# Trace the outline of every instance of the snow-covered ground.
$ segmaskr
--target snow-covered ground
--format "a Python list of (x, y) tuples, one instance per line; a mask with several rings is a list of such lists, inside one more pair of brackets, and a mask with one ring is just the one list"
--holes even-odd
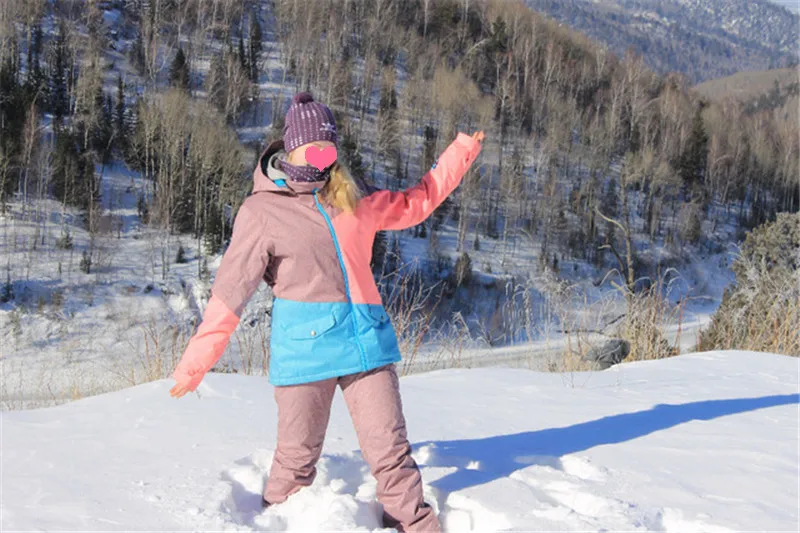
[[(452, 369), (401, 378), (401, 390), (414, 455), (421, 468), (428, 500), (437, 508), (446, 531), (663, 531), (668, 532), (797, 531), (799, 527), (800, 439), (800, 359), (762, 353), (712, 352), (620, 365), (604, 372), (560, 374), (504, 369)], [(380, 531), (380, 506), (375, 501), (375, 484), (362, 457), (341, 395), (337, 394), (316, 482), (284, 503), (262, 511), (260, 493), (271, 462), (276, 436), (276, 410), (266, 378), (210, 373), (195, 394), (176, 400), (168, 396), (171, 380), (162, 380), (46, 409), (2, 413), (2, 485), (0, 530), (28, 530)]]

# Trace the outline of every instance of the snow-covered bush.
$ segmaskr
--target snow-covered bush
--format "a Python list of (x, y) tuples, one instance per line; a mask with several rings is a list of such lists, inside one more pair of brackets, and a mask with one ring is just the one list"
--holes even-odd
[(702, 335), (700, 346), (702, 350), (723, 349), (742, 349), (800, 356), (800, 213), (783, 213), (778, 215), (776, 221), (760, 226), (749, 233), (732, 268), (736, 276), (736, 283), (727, 290), (707, 332)]

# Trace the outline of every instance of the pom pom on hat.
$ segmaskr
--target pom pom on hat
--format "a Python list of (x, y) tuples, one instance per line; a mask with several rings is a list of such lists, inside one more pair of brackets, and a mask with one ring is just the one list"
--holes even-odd
[(307, 103), (314, 101), (313, 96), (308, 92), (300, 92), (295, 95), (292, 100), (292, 104)]

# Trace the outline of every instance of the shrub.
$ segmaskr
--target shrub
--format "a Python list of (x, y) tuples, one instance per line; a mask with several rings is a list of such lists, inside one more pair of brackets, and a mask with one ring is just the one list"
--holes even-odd
[(456, 286), (467, 285), (471, 284), (473, 273), (471, 259), (468, 253), (463, 252), (456, 261), (455, 268), (455, 278)]
[(177, 251), (176, 256), (175, 262), (179, 264), (183, 264), (187, 262), (185, 248), (181, 245), (183, 244), (179, 244), (179, 247)]
[(145, 225), (149, 223), (150, 217), (149, 206), (144, 196), (140, 194), (137, 201), (137, 213), (141, 221)]
[(63, 307), (64, 301), (64, 289), (57, 289), (53, 291), (50, 303), (55, 309), (59, 309)]
[(686, 243), (695, 244), (699, 241), (702, 235), (702, 221), (701, 216), (702, 212), (701, 208), (698, 204), (692, 203), (690, 204), (684, 204), (681, 208), (679, 214), (679, 229), (681, 240)]
[(202, 281), (206, 283), (210, 281), (211, 274), (209, 269), (207, 260), (204, 256), (201, 261), (199, 276)]
[(713, 316), (708, 330), (701, 335), (700, 346), (701, 350), (726, 349), (752, 350), (800, 356), (800, 213), (791, 214), (783, 213), (778, 215), (777, 220), (758, 227), (748, 234), (737, 258), (732, 267), (736, 277), (735, 283), (725, 291), (720, 307)]
[(5, 303), (10, 301), (14, 299), (14, 294), (13, 285), (10, 278), (10, 272), (7, 272), (7, 279), (0, 293), (0, 303)]
[(388, 249), (388, 239), (385, 231), (380, 231), (376, 233), (373, 243), (371, 261), (371, 267), (373, 271), (379, 271), (383, 269)]
[(89, 252), (84, 249), (80, 263), (80, 268), (83, 273), (89, 274), (91, 270), (92, 261)]
[(56, 247), (59, 249), (72, 249), (73, 245), (73, 240), (70, 233), (68, 229), (64, 231), (60, 237), (56, 239)]

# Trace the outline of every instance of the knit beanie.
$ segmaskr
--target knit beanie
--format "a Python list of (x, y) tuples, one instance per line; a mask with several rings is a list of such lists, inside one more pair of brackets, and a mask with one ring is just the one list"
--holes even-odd
[(315, 141), (328, 141), (338, 144), (337, 133), (334, 116), (331, 110), (325, 105), (315, 101), (310, 93), (302, 92), (295, 95), (285, 117), (285, 122), (283, 138), (285, 150), (289, 152), (302, 145)]

